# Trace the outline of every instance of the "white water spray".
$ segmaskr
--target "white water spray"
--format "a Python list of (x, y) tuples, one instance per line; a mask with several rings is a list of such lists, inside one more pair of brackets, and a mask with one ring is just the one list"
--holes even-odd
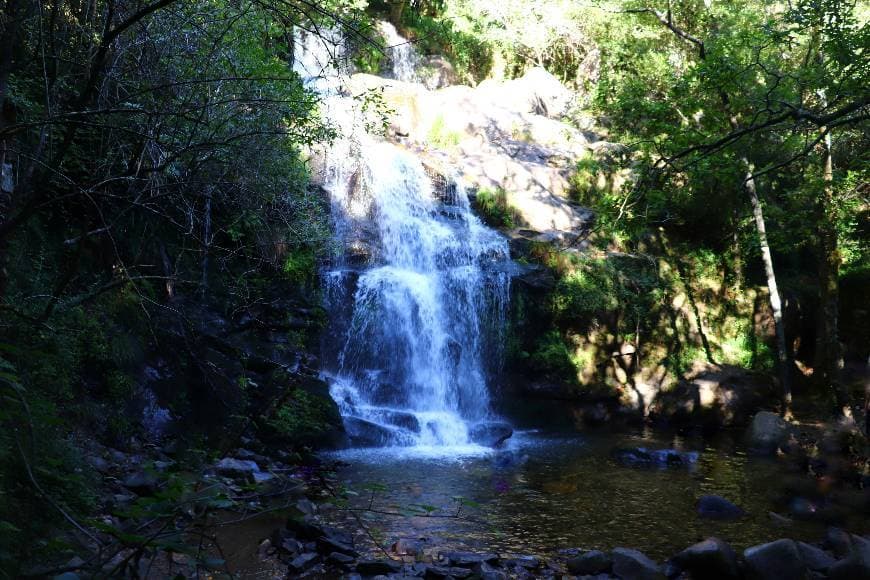
[[(471, 210), (464, 189), (453, 179), (436, 190), (419, 157), (365, 133), (357, 100), (340, 95), (340, 80), (319, 81), (314, 85), (324, 97), (327, 117), (337, 125), (342, 135), (325, 155), (323, 184), (329, 194), (339, 252), (325, 275), (330, 324), (323, 343), (324, 370), (352, 441), (356, 445), (457, 448), (473, 444), (473, 426), (491, 419), (488, 382), (498, 361), (499, 334), (503, 326), (509, 287), (507, 240), (483, 225)], [(308, 37), (297, 42), (297, 52), (309, 59), (321, 49), (307, 45), (321, 40)]]

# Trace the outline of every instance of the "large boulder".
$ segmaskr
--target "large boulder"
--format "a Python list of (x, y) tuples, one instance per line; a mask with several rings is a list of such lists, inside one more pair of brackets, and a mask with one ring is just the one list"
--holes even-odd
[(515, 111), (540, 115), (552, 118), (559, 118), (565, 115), (569, 110), (574, 101), (574, 94), (554, 76), (543, 68), (537, 66), (527, 71), (522, 77), (502, 82), (493, 80), (484, 81), (479, 86), (479, 91), (492, 93), (492, 99), (505, 107)]
[(745, 425), (750, 421), (755, 410), (775, 402), (777, 397), (773, 383), (769, 376), (730, 365), (719, 365), (701, 362), (696, 362), (679, 383), (669, 390), (658, 393), (649, 411), (654, 418), (673, 423), (686, 423), (725, 426)]
[(816, 571), (822, 573), (827, 573), (830, 568), (836, 563), (836, 559), (820, 548), (804, 542), (797, 542), (798, 549), (803, 561), (810, 570)]
[(358, 417), (350, 417), (344, 419), (345, 431), (350, 443), (356, 447), (380, 447), (398, 444), (412, 444), (414, 440), (414, 434), (395, 425), (380, 424)]
[(753, 450), (760, 453), (773, 453), (788, 441), (791, 429), (788, 423), (777, 414), (767, 411), (761, 411), (754, 416), (747, 432), (747, 437), (748, 443)]
[(672, 560), (681, 570), (689, 573), (692, 578), (703, 578), (713, 580), (729, 580), (739, 578), (740, 572), (736, 555), (732, 548), (725, 542), (717, 538), (713, 537), (693, 545), (674, 556)]
[(571, 574), (580, 575), (593, 575), (606, 573), (610, 571), (613, 563), (612, 558), (603, 552), (596, 550), (592, 550), (570, 559), (567, 562), (567, 568)]
[(752, 580), (780, 580), (786, 578), (793, 580), (809, 579), (809, 571), (801, 556), (798, 546), (792, 539), (782, 539), (776, 541), (747, 548), (743, 553), (748, 578)]
[(611, 554), (613, 562), (612, 571), (614, 575), (623, 580), (665, 580), (665, 576), (660, 566), (640, 551), (626, 548), (615, 548)]
[(507, 423), (501, 422), (485, 422), (476, 424), (470, 429), (469, 434), (470, 440), (479, 445), (496, 448), (502, 446), (504, 442), (513, 435), (513, 429)]

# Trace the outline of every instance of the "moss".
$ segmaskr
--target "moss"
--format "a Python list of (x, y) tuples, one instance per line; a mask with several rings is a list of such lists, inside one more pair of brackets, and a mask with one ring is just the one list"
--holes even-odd
[(284, 274), (289, 281), (301, 286), (310, 286), (314, 281), (316, 277), (316, 268), (317, 262), (315, 254), (311, 249), (303, 248), (289, 253), (285, 259), (283, 266), (283, 270)]
[(274, 414), (267, 422), (268, 427), (272, 430), (277, 438), (285, 441), (294, 446), (304, 446), (330, 439), (332, 434), (341, 422), (340, 415), (335, 404), (328, 395), (299, 388), (276, 410)]

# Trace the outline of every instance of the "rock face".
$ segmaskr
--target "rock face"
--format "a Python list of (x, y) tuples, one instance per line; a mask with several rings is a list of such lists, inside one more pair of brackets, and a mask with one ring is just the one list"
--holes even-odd
[(718, 365), (698, 362), (684, 377), (682, 381), (671, 389), (658, 395), (651, 408), (651, 413), (654, 417), (666, 420), (671, 423), (702, 423), (722, 426), (745, 425), (749, 422), (755, 409), (774, 402), (777, 396), (772, 381), (765, 375), (730, 365)]
[[(448, 176), (457, 174), (474, 190), (501, 191), (522, 225), (538, 233), (553, 233), (558, 240), (572, 241), (590, 227), (593, 217), (590, 211), (570, 201), (571, 179), (577, 160), (588, 158), (610, 158), (623, 152), (559, 119), (570, 110), (572, 94), (554, 77), (542, 69), (533, 69), (520, 78), (507, 81), (485, 81), (477, 87), (453, 86), (430, 90), (422, 83), (406, 83), (363, 74), (353, 75), (345, 88), (348, 94), (361, 95), (373, 90), (382, 91), (384, 102), (395, 111), (390, 120), (392, 138), (415, 150), (437, 173)], [(437, 81), (427, 85), (440, 86), (451, 74), (438, 64)], [(619, 174), (606, 183), (607, 187), (620, 188), (628, 174)]]
[(747, 437), (749, 445), (758, 452), (765, 453), (773, 453), (782, 445), (787, 441), (790, 433), (790, 428), (787, 422), (774, 413), (766, 411), (761, 411), (754, 416), (748, 430)]

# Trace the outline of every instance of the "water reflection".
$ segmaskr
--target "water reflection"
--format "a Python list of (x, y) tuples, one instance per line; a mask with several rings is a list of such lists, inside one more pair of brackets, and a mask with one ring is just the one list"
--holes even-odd
[[(546, 437), (529, 432), (517, 434), (510, 448), (496, 453), (473, 449), (469, 455), (415, 457), (391, 450), (355, 450), (343, 456), (350, 462), (338, 474), (351, 488), (362, 489), (374, 481), (384, 487), (351, 498), (351, 503), (359, 508), (370, 504), (380, 513), (370, 514), (370, 523), (385, 540), (403, 537), (436, 537), (436, 541), (470, 548), (481, 547), (505, 553), (531, 553), (546, 556), (564, 547), (610, 549), (619, 545), (639, 548), (661, 559), (699, 540), (714, 534), (740, 548), (785, 536), (816, 541), (824, 531), (820, 523), (794, 522), (786, 531), (768, 515), (780, 494), (785, 475), (782, 462), (749, 457), (728, 439), (709, 444), (680, 438), (658, 439), (649, 433), (626, 435)], [(635, 446), (700, 451), (695, 467), (638, 468), (621, 465), (611, 455), (613, 448)], [(711, 521), (698, 518), (694, 510), (697, 498), (705, 494), (721, 495), (743, 508), (747, 515), (736, 521)], [(390, 516), (385, 514), (428, 505), (430, 516)], [(460, 497), (480, 505), (474, 508), (461, 504)]]

